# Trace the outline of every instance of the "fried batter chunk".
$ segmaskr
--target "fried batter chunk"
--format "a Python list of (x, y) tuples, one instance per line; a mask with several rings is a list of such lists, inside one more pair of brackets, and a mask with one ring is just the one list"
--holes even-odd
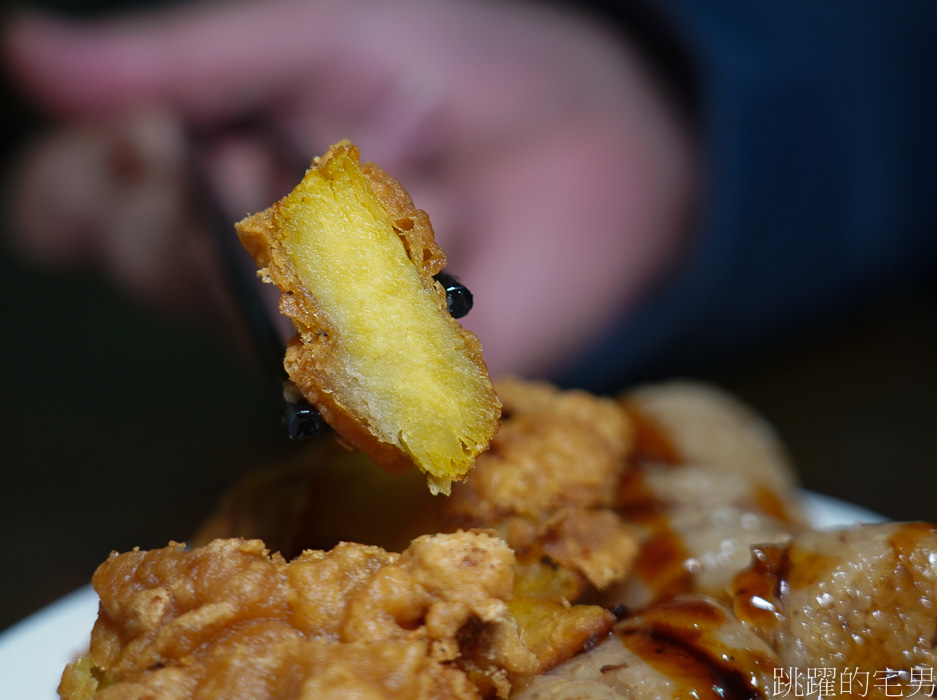
[(537, 667), (536, 657), (525, 645), (507, 605), (513, 589), (514, 554), (500, 539), (480, 531), (418, 537), (401, 555), (361, 544), (342, 543), (329, 552), (309, 550), (291, 562), (268, 552), (260, 540), (221, 539), (189, 552), (177, 543), (160, 550), (114, 553), (96, 572), (93, 582), (101, 600), (88, 656), (67, 667), (58, 692), (65, 700), (106, 700), (247, 697), (257, 700), (268, 698), (480, 698), (474, 678), (481, 678), (502, 696), (509, 694), (512, 676), (529, 676)]
[(497, 389), (504, 406), (504, 422), (488, 451), (479, 458), (471, 477), (453, 489), (452, 498), (443, 506), (444, 517), (451, 526), (495, 528), (519, 555), (541, 551), (555, 561), (582, 574), (591, 584), (601, 588), (625, 577), (637, 552), (637, 539), (633, 528), (625, 523), (614, 510), (617, 485), (625, 469), (632, 442), (631, 422), (618, 403), (580, 391), (562, 391), (546, 383), (507, 378), (497, 381)]
[(301, 461), (261, 471), (245, 479), (227, 494), (196, 539), (203, 543), (218, 537), (260, 537), (289, 556), (305, 548), (327, 548), (343, 538), (397, 549), (418, 534), (472, 528), (495, 528), (524, 560), (545, 556), (577, 573), (582, 580), (602, 588), (626, 576), (637, 551), (636, 531), (615, 512), (619, 483), (629, 467), (633, 443), (632, 422), (618, 402), (579, 391), (564, 391), (543, 382), (504, 377), (495, 383), (505, 407), (502, 427), (467, 479), (453, 487), (450, 499), (433, 499), (412, 479), (372, 474), (365, 456), (334, 449), (325, 438), (309, 448)]
[(305, 548), (329, 548), (337, 541), (350, 539), (394, 549), (420, 533), (475, 527), (496, 529), (517, 552), (514, 593), (509, 606), (537, 660), (537, 672), (544, 672), (587, 647), (611, 627), (615, 617), (601, 606), (577, 604), (590, 584), (603, 588), (627, 576), (637, 548), (635, 532), (613, 509), (618, 485), (632, 449), (632, 426), (625, 412), (617, 402), (576, 391), (563, 391), (542, 382), (506, 378), (495, 383), (507, 409), (501, 431), (465, 481), (454, 485), (450, 499), (432, 498), (414, 474), (394, 477), (373, 468), (366, 456), (336, 448), (326, 437), (309, 446), (295, 462), (268, 468), (247, 476), (223, 498), (198, 535), (196, 542), (231, 536), (260, 537), (290, 556)]
[(294, 191), (268, 209), (236, 224), (241, 242), (256, 260), (262, 279), (281, 289), (280, 310), (293, 321), (299, 334), (288, 343), (285, 365), (291, 379), (347, 444), (368, 453), (379, 465), (391, 471), (404, 471), (414, 464), (426, 474), (431, 492), (449, 493), (451, 482), (463, 478), (498, 428), (500, 405), (492, 387), (477, 337), (463, 328), (447, 313), (445, 291), (432, 277), (445, 266), (445, 255), (436, 243), (427, 213), (415, 208), (409, 195), (398, 182), (374, 164), (359, 165), (359, 149), (344, 140), (317, 159)]

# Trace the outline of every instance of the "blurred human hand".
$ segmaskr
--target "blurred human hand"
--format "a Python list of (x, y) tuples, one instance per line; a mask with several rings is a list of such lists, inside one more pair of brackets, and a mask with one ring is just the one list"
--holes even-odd
[[(428, 210), (452, 271), (474, 292), (476, 305), (464, 324), (479, 333), (491, 371), (538, 373), (556, 366), (630, 309), (670, 270), (684, 242), (697, 177), (691, 136), (628, 41), (584, 16), (533, 4), (448, 0), (350, 1), (271, 0), (178, 7), (155, 14), (126, 16), (88, 24), (34, 15), (19, 16), (6, 26), (3, 38), (6, 61), (26, 93), (69, 124), (26, 152), (16, 179), (14, 210), (20, 245), (36, 259), (69, 263), (91, 256), (129, 289), (150, 300), (184, 305), (214, 273), (210, 247), (187, 200), (186, 129), (220, 129), (246, 115), (260, 115), (303, 157), (310, 158), (343, 137), (359, 144), (363, 159), (379, 163), (406, 186), (418, 207)], [(264, 207), (285, 193), (271, 153), (247, 137), (221, 136), (210, 154), (210, 169), (235, 218)]]

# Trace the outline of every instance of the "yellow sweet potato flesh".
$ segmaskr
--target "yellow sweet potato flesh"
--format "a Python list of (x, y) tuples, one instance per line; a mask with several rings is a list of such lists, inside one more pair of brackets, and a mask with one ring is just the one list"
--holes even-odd
[[(338, 144), (310, 170), (294, 191), (267, 211), (239, 223), (239, 233), (269, 278), (289, 297), (281, 306), (298, 327), (302, 346), (287, 353), (287, 367), (295, 383), (347, 443), (367, 452), (382, 466), (399, 471), (399, 457), (425, 471), (431, 491), (449, 493), (450, 483), (466, 475), (497, 429), (500, 410), (475, 338), (446, 313), (444, 291), (435, 283), (422, 255), (426, 249), (414, 244), (400, 224), (420, 226), (425, 215), (417, 209), (403, 219), (390, 216), (387, 205), (400, 209), (400, 199), (383, 203), (375, 192), (386, 192), (389, 175), (364, 172), (358, 163), (357, 150), (349, 144)], [(437, 251), (427, 219), (425, 236)]]

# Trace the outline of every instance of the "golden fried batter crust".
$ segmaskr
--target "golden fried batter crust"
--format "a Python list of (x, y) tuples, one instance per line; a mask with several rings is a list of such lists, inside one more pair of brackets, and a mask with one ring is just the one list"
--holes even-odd
[(546, 383), (507, 378), (497, 381), (497, 390), (504, 407), (503, 425), (487, 452), (480, 457), (470, 478), (454, 487), (451, 499), (443, 506), (444, 517), (451, 526), (496, 528), (519, 555), (540, 547), (551, 559), (578, 572), (594, 585), (602, 588), (626, 575), (638, 550), (636, 532), (614, 512), (616, 492), (632, 446), (632, 430), (629, 418), (617, 402), (580, 391), (562, 391)]
[[(466, 527), (495, 528), (519, 554), (514, 573), (514, 594), (508, 604), (541, 673), (570, 658), (609, 631), (615, 617), (599, 606), (576, 604), (590, 583), (601, 588), (628, 575), (636, 548), (635, 532), (614, 512), (620, 479), (630, 463), (634, 437), (631, 421), (618, 402), (575, 391), (562, 391), (545, 383), (509, 378), (495, 383), (506, 408), (501, 431), (465, 481), (454, 485), (450, 499), (433, 498), (412, 475), (391, 476), (373, 468), (365, 455), (334, 448), (326, 438), (309, 447), (298, 461), (253, 473), (230, 491), (204, 526), (196, 541), (205, 542), (217, 537), (264, 537), (291, 556), (303, 547), (327, 548), (343, 538), (397, 548), (402, 537)], [(470, 671), (471, 680), (484, 692), (495, 689), (487, 678)]]
[(593, 396), (581, 391), (562, 391), (544, 382), (504, 378), (497, 381), (497, 392), (502, 401), (505, 421), (488, 450), (478, 461), (471, 478), (454, 491), (448, 511), (454, 515), (462, 514), (489, 523), (510, 516), (523, 516), (539, 521), (548, 520), (560, 507), (596, 508), (613, 505), (617, 481), (625, 467), (631, 443), (630, 423), (625, 413), (614, 401)]
[(445, 291), (432, 277), (445, 266), (445, 257), (435, 240), (427, 213), (416, 208), (403, 186), (373, 163), (359, 167), (358, 149), (342, 141), (317, 160), (295, 191), (265, 211), (247, 218), (237, 225), (238, 236), (259, 267), (261, 277), (281, 289), (280, 311), (292, 320), (299, 334), (288, 343), (285, 365), (290, 377), (346, 444), (366, 452), (383, 468), (400, 473), (414, 464), (426, 473), (431, 491), (448, 493), (451, 481), (463, 478), (497, 429), (500, 406), (489, 379), (477, 336), (461, 327), (446, 311)]
[(418, 537), (401, 555), (375, 547), (345, 542), (328, 552), (310, 550), (291, 562), (267, 551), (260, 540), (219, 540), (189, 552), (176, 543), (164, 549), (113, 554), (96, 572), (93, 583), (101, 599), (99, 617), (93, 630), (89, 657), (67, 667), (59, 691), (64, 700), (125, 700), (148, 697), (167, 699), (232, 697), (269, 698), (479, 698), (479, 690), (469, 677), (480, 677), (505, 697), (515, 676), (529, 676), (537, 667), (536, 657), (524, 644), (506, 602), (512, 596), (514, 555), (501, 540), (480, 531)]
[(396, 549), (417, 534), (471, 528), (495, 528), (519, 555), (546, 556), (578, 573), (582, 579), (602, 588), (626, 576), (637, 550), (636, 532), (616, 512), (618, 485), (627, 468), (633, 445), (633, 424), (618, 402), (579, 391), (562, 391), (546, 383), (505, 377), (495, 384), (506, 409), (501, 429), (466, 480), (454, 485), (450, 499), (431, 499), (414, 479), (373, 474), (364, 455), (337, 451), (324, 440), (313, 446), (303, 461), (254, 473), (228, 493), (195, 539), (202, 544), (216, 537), (260, 537), (289, 556), (305, 548), (327, 548), (340, 539), (352, 539)]

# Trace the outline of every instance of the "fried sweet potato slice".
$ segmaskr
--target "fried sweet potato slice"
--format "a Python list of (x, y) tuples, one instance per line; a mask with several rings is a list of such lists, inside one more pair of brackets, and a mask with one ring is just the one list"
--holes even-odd
[(260, 277), (281, 289), (280, 310), (292, 320), (299, 334), (290, 341), (284, 363), (292, 380), (346, 444), (362, 450), (388, 471), (401, 472), (415, 465), (426, 474), (431, 492), (449, 493), (451, 481), (462, 479), (487, 445), (499, 426), (500, 405), (490, 382), (477, 337), (460, 326), (446, 311), (445, 291), (432, 277), (445, 266), (445, 256), (435, 241), (427, 214), (415, 208), (404, 187), (374, 164), (359, 165), (358, 149), (344, 140), (315, 161), (295, 190), (271, 207), (236, 224), (239, 237), (260, 268)]
[(537, 658), (537, 673), (544, 673), (593, 645), (610, 630), (615, 621), (615, 615), (610, 611), (597, 605), (571, 604), (582, 592), (585, 582), (582, 576), (570, 568), (553, 562), (547, 557), (536, 557), (536, 551), (530, 551), (515, 564), (514, 595), (507, 606), (522, 631), (525, 643)]

